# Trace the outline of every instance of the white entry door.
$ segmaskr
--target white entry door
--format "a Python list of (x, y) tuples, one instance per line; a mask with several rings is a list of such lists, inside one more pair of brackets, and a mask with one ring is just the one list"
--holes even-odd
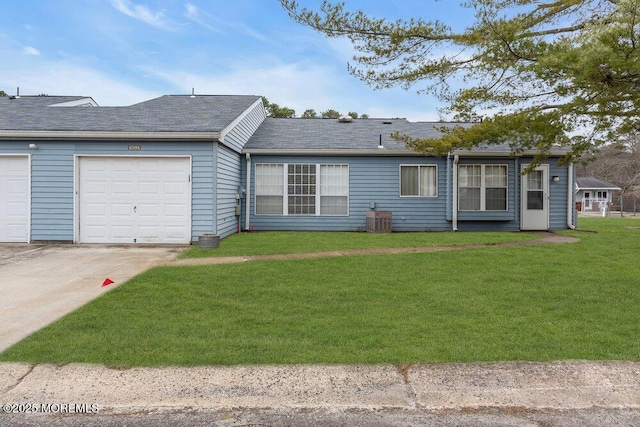
[(79, 157), (79, 171), (78, 190), (79, 203), (79, 236), (78, 241), (82, 243), (173, 243), (178, 244), (189, 243), (191, 239), (191, 205), (190, 158), (156, 157)]
[[(521, 191), (522, 195), (521, 212), (521, 230), (548, 230), (549, 226), (549, 178), (548, 180), (549, 169), (549, 165), (541, 165), (527, 174), (521, 176)], [(522, 165), (523, 172), (529, 165)]]
[(29, 227), (30, 221), (29, 206), (30, 202), (29, 189), (29, 156), (0, 156), (0, 242), (10, 242), (14, 243), (19, 242), (29, 242)]

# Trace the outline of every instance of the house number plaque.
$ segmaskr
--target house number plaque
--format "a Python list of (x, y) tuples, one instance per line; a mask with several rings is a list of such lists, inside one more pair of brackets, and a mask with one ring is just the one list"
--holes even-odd
[(141, 150), (141, 146), (139, 145), (129, 145), (128, 148), (129, 151), (139, 151)]

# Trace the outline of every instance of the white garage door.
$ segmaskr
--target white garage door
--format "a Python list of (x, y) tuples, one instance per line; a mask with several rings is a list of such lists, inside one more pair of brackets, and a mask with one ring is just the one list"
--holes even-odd
[(29, 242), (29, 160), (28, 156), (0, 156), (0, 242)]
[(79, 157), (79, 243), (189, 243), (191, 239), (191, 201), (190, 158), (98, 157)]

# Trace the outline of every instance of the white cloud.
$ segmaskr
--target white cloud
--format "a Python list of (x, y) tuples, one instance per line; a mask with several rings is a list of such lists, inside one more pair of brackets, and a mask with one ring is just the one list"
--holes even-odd
[(0, 64), (0, 87), (20, 87), (20, 92), (25, 95), (31, 95), (43, 93), (50, 95), (58, 95), (91, 96), (100, 106), (118, 106), (129, 105), (162, 95), (118, 80), (93, 69), (83, 68), (73, 64), (52, 62), (54, 63), (42, 63), (38, 66), (10, 67)]
[(150, 25), (164, 30), (173, 31), (174, 28), (169, 20), (165, 16), (164, 12), (160, 11), (156, 12), (151, 11), (147, 6), (134, 4), (129, 0), (110, 0), (111, 5), (117, 10), (126, 15)]
[(212, 16), (198, 8), (198, 7), (190, 3), (187, 3), (184, 5), (185, 9), (184, 16), (188, 19), (212, 31), (217, 32), (221, 32), (220, 29), (206, 22), (205, 20), (210, 21), (215, 20)]
[(38, 56), (40, 55), (40, 51), (33, 47), (29, 46), (23, 48), (23, 54), (30, 56)]

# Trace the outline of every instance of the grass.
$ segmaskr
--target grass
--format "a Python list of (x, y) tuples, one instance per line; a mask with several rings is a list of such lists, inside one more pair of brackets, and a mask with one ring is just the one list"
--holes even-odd
[(0, 354), (0, 361), (22, 361), (34, 363), (83, 362), (122, 366), (265, 364), (311, 363), (422, 363), (521, 360), (536, 361), (578, 359), (599, 360), (640, 360), (640, 283), (637, 272), (637, 255), (640, 248), (640, 230), (626, 227), (640, 226), (640, 221), (632, 219), (592, 218), (580, 220), (581, 226), (598, 232), (566, 231), (582, 240), (573, 244), (491, 248), (449, 252), (393, 255), (374, 255), (298, 260), (249, 262), (244, 264), (154, 268), (124, 284)]
[(495, 244), (531, 240), (537, 238), (535, 233), (479, 232), (453, 233), (449, 232), (427, 232), (376, 234), (360, 232), (256, 232), (250, 233), (235, 234), (222, 240), (218, 249), (204, 249), (197, 247), (193, 247), (181, 254), (180, 258), (263, 255), (318, 252), (357, 249), (450, 246), (476, 244)]

